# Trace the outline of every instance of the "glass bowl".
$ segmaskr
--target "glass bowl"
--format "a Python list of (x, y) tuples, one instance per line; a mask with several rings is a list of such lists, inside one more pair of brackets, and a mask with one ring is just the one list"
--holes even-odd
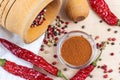
[[(69, 32), (62, 37), (58, 42), (57, 49), (57, 55), (61, 63), (71, 68), (78, 69), (79, 68), (80, 69), (84, 68), (89, 65), (93, 62), (94, 59), (95, 61), (95, 57), (97, 53), (96, 52), (97, 50), (96, 45), (92, 37), (86, 33), (81, 31), (73, 31)], [(66, 61), (61, 55), (61, 49), (65, 41), (72, 37), (74, 37), (75, 36), (81, 36), (85, 38), (90, 44), (92, 52), (90, 57), (88, 61), (81, 65), (77, 66), (71, 64)]]

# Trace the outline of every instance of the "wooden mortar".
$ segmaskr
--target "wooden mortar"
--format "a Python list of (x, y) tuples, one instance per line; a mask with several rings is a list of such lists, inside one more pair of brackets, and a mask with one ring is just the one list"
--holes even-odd
[[(54, 19), (57, 15), (60, 9), (62, 4), (62, 0), (0, 0), (0, 25), (5, 28), (9, 31), (17, 34), (22, 38), (25, 43), (30, 43), (32, 42), (41, 36), (46, 30), (48, 26)], [(34, 28), (32, 28), (30, 27), (32, 23), (36, 17), (45, 7), (47, 11), (46, 12), (46, 18), (45, 16), (46, 20), (43, 23), (43, 24)]]

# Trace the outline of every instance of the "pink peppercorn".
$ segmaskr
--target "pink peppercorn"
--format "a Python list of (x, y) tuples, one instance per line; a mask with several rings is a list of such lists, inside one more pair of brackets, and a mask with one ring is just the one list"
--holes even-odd
[(109, 69), (108, 71), (109, 73), (113, 72), (113, 69)]
[(104, 69), (104, 73), (107, 73), (107, 69)]
[(59, 38), (57, 37), (56, 36), (55, 41), (58, 41)]
[(107, 68), (107, 65), (104, 64), (104, 65), (100, 67), (104, 70), (108, 69)]
[(44, 44), (47, 44), (47, 40), (45, 39), (43, 40)]
[(53, 55), (54, 58), (58, 58), (57, 57), (56, 53), (55, 55)]
[(58, 63), (54, 61), (53, 63), (52, 61), (52, 65), (56, 65)]
[(112, 53), (110, 53), (111, 56), (115, 56), (114, 55), (113, 51)]
[(44, 51), (44, 50), (43, 46), (40, 50), (40, 51)]
[(108, 38), (108, 41), (112, 41), (112, 38)]
[(108, 78), (108, 75), (106, 74), (102, 76), (104, 77), (102, 78)]
[(70, 22), (65, 22), (66, 25), (70, 24), (68, 23)]
[(60, 19), (60, 16), (56, 16), (57, 19)]
[(112, 38), (112, 41), (116, 41), (116, 38)]
[(99, 36), (97, 36), (96, 35), (95, 40), (99, 39)]

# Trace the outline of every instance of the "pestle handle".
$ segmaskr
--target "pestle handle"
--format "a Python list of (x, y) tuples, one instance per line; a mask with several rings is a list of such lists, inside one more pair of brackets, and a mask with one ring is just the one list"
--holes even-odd
[(88, 16), (89, 12), (89, 6), (87, 0), (67, 0), (66, 3), (65, 10), (67, 15), (71, 20), (76, 21), (82, 21), (83, 20)]

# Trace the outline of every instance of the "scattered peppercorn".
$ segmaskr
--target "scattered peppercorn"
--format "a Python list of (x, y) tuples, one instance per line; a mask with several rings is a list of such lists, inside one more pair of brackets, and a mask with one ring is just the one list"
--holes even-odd
[(107, 64), (106, 66), (105, 64), (101, 66), (101, 69), (106, 70), (107, 68)]
[(57, 16), (55, 20), (55, 23), (52, 24), (48, 26), (48, 28), (45, 35), (44, 41), (43, 41), (45, 45), (49, 46), (49, 47), (53, 46), (57, 46), (57, 42), (58, 42), (60, 36), (66, 34), (67, 33), (65, 29), (68, 27), (69, 22), (66, 22), (61, 19), (60, 16)]
[(112, 38), (112, 41), (116, 41), (116, 38)]
[(77, 24), (79, 22), (76, 21), (73, 23)]
[(93, 78), (93, 75), (89, 75), (90, 78)]
[(108, 28), (107, 31), (110, 32), (111, 30), (111, 28)]
[(40, 51), (44, 51), (44, 48), (42, 47), (41, 46)]
[(41, 45), (41, 47), (44, 47), (44, 45)]
[(113, 43), (112, 41), (111, 45), (115, 45), (114, 41)]
[(97, 66), (97, 68), (102, 68), (99, 66)]
[(86, 28), (85, 27), (85, 25), (81, 26), (82, 29)]
[(119, 32), (117, 31), (116, 29), (114, 32), (115, 34)]
[(107, 69), (103, 69), (105, 70), (102, 72), (107, 73)]
[(99, 36), (96, 36), (95, 39), (96, 40), (100, 38)]
[(113, 72), (113, 69), (109, 69), (108, 71), (109, 73)]
[(53, 64), (51, 65), (56, 65), (58, 63), (55, 61), (51, 63)]
[(113, 51), (112, 53), (110, 53), (111, 56), (115, 56), (114, 55)]
[(57, 46), (57, 43), (55, 43), (54, 46)]
[(108, 41), (112, 41), (112, 38), (110, 37), (109, 36)]
[(101, 20), (98, 22), (102, 23), (104, 21)]
[(67, 68), (64, 68), (63, 71), (67, 71)]
[(102, 78), (108, 78), (108, 75), (106, 74), (102, 76), (104, 77)]
[(55, 58), (59, 58), (58, 57), (56, 54), (52, 56)]

